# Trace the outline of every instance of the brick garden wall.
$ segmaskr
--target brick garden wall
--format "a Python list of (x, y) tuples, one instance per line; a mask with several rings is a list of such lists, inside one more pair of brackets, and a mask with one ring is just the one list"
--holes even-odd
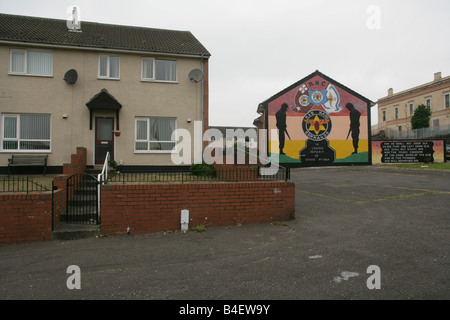
[(227, 181), (256, 181), (259, 179), (258, 175), (259, 171), (259, 167), (256, 165), (252, 165), (244, 164), (240, 165), (228, 164), (215, 164), (213, 165), (216, 170), (217, 177), (222, 180)]
[[(52, 191), (36, 194), (16, 194), (0, 195), (0, 245), (14, 244), (32, 242), (44, 241), (52, 239)], [(61, 199), (65, 197), (64, 191), (55, 191), (55, 212), (59, 212), (55, 216), (55, 220), (59, 221), (59, 214), (61, 209)]]
[(76, 154), (72, 154), (71, 157), (71, 162), (63, 165), (63, 174), (69, 176), (74, 174), (83, 173), (86, 171), (87, 161), (87, 149), (83, 147), (77, 147), (76, 152)]
[(295, 189), (293, 183), (285, 182), (239, 182), (237, 183), (181, 184), (117, 185), (103, 185), (102, 190), (101, 213), (101, 233), (115, 235), (126, 234), (128, 227), (131, 234), (137, 234), (163, 231), (168, 230), (180, 230), (180, 218), (181, 210), (185, 209), (189, 210), (190, 228), (205, 223), (207, 227), (232, 226), (244, 224), (292, 220), (295, 216)]
[[(0, 245), (14, 244), (32, 242), (44, 241), (52, 239), (52, 191), (47, 192), (32, 194), (14, 194), (0, 195)], [(70, 163), (64, 164), (63, 171), (63, 175), (54, 178), (54, 186), (58, 189), (54, 192), (53, 223), (54, 228), (59, 224), (61, 212), (66, 208), (66, 180), (71, 174), (82, 173), (86, 170), (86, 148), (78, 146), (76, 154), (72, 154)]]
[[(168, 230), (180, 230), (180, 218), (181, 210), (186, 209), (190, 211), (190, 228), (200, 225), (208, 227), (231, 226), (256, 223), (291, 220), (295, 218), (295, 188), (293, 182), (251, 181), (249, 182), (236, 182), (188, 184), (107, 185), (102, 186), (101, 219), (101, 233), (115, 235), (126, 234), (129, 227), (131, 234), (158, 232)], [(54, 178), (55, 189), (52, 216), (52, 191), (34, 194), (14, 194), (0, 195), (0, 245), (44, 241), (52, 239), (52, 223), (55, 228), (59, 223), (60, 216), (66, 205), (66, 180), (72, 174), (85, 172), (86, 166), (86, 148), (77, 148), (77, 153), (71, 156), (71, 164), (64, 164), (64, 174)]]

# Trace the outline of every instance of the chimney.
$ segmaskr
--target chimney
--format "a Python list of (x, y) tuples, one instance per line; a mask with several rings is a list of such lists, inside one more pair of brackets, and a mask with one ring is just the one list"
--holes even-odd
[(389, 88), (388, 91), (388, 96), (392, 96), (394, 93), (393, 88)]
[(438, 72), (434, 74), (434, 81), (439, 81), (441, 78), (441, 72)]

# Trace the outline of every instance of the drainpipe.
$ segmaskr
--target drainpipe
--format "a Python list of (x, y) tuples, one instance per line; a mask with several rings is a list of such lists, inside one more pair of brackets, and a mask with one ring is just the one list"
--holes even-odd
[(201, 143), (202, 157), (201, 155), (202, 162), (203, 164), (203, 152), (204, 148), (203, 143), (203, 135), (205, 131), (204, 124), (204, 83), (205, 79), (204, 74), (204, 58), (202, 53), (201, 62), (201, 69), (203, 76), (203, 80), (201, 84), (201, 114), (202, 126)]

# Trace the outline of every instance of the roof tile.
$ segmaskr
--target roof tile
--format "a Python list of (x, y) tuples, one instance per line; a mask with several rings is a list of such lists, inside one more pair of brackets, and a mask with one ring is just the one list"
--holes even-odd
[(82, 32), (69, 32), (65, 20), (5, 14), (0, 14), (0, 41), (10, 41), (69, 46), (138, 51), (146, 51), (154, 53), (163, 53), (196, 55), (209, 57), (211, 55), (206, 48), (188, 31), (180, 31), (161, 29), (97, 23), (81, 21), (81, 28)]

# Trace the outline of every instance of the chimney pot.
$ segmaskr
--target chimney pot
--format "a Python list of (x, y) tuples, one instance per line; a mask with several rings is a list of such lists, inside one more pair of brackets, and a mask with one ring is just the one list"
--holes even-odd
[(434, 81), (437, 81), (441, 79), (441, 72), (438, 72), (434, 74)]

